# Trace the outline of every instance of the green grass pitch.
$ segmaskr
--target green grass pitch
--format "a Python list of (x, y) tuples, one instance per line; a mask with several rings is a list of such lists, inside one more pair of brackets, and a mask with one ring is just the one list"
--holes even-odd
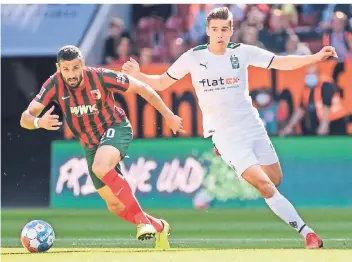
[[(267, 209), (214, 209), (198, 211), (192, 210), (146, 210), (151, 214), (157, 217), (161, 217), (169, 221), (172, 227), (171, 243), (173, 249), (166, 251), (154, 251), (152, 241), (142, 242), (135, 240), (135, 227), (104, 210), (52, 210), (48, 209), (34, 210), (20, 210), (2, 210), (1, 238), (2, 256), (2, 261), (26, 261), (30, 262), (51, 261), (73, 261), (77, 262), (110, 261), (118, 262), (131, 261), (151, 261), (155, 262), (164, 261), (200, 261), (204, 262), (213, 261), (258, 261), (269, 262), (282, 261), (286, 262), (327, 261), (352, 261), (352, 209), (302, 209), (298, 211), (307, 223), (324, 239), (325, 250), (304, 250), (304, 241), (296, 232), (284, 223)], [(47, 253), (41, 254), (30, 254), (21, 247), (19, 236), (23, 226), (32, 219), (40, 219), (46, 221), (52, 225), (56, 234), (55, 246)]]

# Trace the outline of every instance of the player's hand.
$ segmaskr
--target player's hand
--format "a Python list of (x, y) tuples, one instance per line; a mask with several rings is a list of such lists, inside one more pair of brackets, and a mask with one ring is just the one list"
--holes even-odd
[(330, 46), (324, 46), (319, 52), (315, 54), (318, 60), (319, 61), (323, 61), (331, 57), (339, 58), (338, 57), (334, 47)]
[(185, 131), (183, 127), (183, 119), (176, 115), (171, 115), (173, 116), (165, 117), (165, 118), (167, 126), (172, 130), (175, 135), (177, 132), (181, 133), (185, 133)]
[(43, 128), (49, 130), (58, 130), (62, 124), (62, 122), (59, 122), (59, 116), (57, 115), (53, 115), (51, 114), (54, 110), (55, 107), (53, 106), (39, 119), (38, 124), (40, 128)]
[(136, 77), (140, 72), (140, 70), (139, 63), (131, 57), (129, 61), (125, 62), (122, 67), (122, 72), (127, 74), (133, 77)]

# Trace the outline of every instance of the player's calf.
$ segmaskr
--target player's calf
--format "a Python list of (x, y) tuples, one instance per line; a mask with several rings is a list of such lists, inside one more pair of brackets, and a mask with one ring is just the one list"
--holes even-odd
[(92, 166), (92, 170), (96, 176), (100, 178), (103, 183), (109, 187), (115, 196), (122, 202), (125, 207), (134, 217), (134, 221), (138, 224), (150, 224), (150, 222), (145, 215), (133, 193), (132, 189), (126, 180), (115, 168), (118, 163), (120, 159), (120, 151), (116, 148), (112, 146), (102, 146), (97, 150)]
[[(292, 227), (306, 239), (309, 233), (315, 233), (312, 229), (308, 227), (299, 215), (291, 203), (279, 192), (260, 166), (251, 166), (242, 174), (243, 178), (257, 189), (261, 194), (272, 211), (289, 225)], [(309, 245), (316, 246), (315, 241), (308, 239)], [(312, 245), (311, 242), (315, 242)]]
[(125, 208), (123, 204), (117, 203), (108, 203), (107, 201), (107, 207), (110, 212), (117, 216), (121, 216), (120, 215), (124, 210)]

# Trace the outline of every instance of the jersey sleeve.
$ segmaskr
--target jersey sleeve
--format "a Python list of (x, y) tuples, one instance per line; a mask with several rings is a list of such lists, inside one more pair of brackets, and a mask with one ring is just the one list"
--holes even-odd
[(111, 70), (104, 70), (103, 75), (103, 81), (108, 91), (115, 92), (121, 91), (124, 92), (128, 89), (129, 85), (129, 79), (127, 76), (127, 75), (120, 73), (122, 72), (118, 72)]
[(275, 54), (271, 52), (261, 48), (254, 46), (248, 45), (244, 45), (246, 49), (247, 55), (247, 66), (252, 66), (264, 68), (269, 69), (272, 62), (275, 56)]
[(178, 80), (182, 78), (190, 72), (190, 54), (191, 50), (182, 54), (169, 68), (166, 73), (169, 77), (175, 80)]
[(51, 102), (55, 100), (56, 90), (56, 85), (55, 85), (53, 77), (50, 77), (42, 86), (39, 92), (34, 99), (34, 101), (36, 101), (46, 106)]

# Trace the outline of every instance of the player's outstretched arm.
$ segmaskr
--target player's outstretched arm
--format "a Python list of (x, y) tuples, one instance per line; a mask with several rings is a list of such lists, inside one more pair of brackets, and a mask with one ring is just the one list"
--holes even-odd
[(24, 111), (21, 116), (20, 125), (24, 128), (32, 130), (32, 129), (43, 128), (49, 130), (58, 130), (62, 124), (62, 122), (59, 122), (59, 116), (57, 115), (51, 115), (54, 109), (53, 105), (42, 117), (38, 117), (45, 107), (44, 105), (38, 102), (33, 100), (28, 107), (27, 110)]
[(166, 89), (170, 86), (177, 81), (169, 76), (165, 73), (160, 75), (147, 75), (140, 72), (140, 68), (138, 62), (132, 58), (129, 59), (131, 60), (123, 64), (122, 69), (121, 71), (151, 86), (154, 90), (159, 91), (165, 90)]
[(312, 55), (298, 56), (293, 55), (285, 56), (275, 56), (275, 57), (272, 62), (270, 68), (281, 70), (292, 70), (296, 69), (323, 61), (329, 58), (329, 57), (333, 57), (337, 58), (337, 55), (335, 50), (336, 49), (331, 46), (325, 46), (317, 53)]
[(173, 133), (175, 134), (178, 132), (184, 133), (185, 131), (182, 124), (182, 119), (178, 116), (173, 114), (173, 113), (165, 104), (162, 100), (160, 96), (148, 85), (136, 79), (129, 77), (129, 86), (125, 93), (137, 93), (143, 97), (147, 101), (161, 113), (165, 119), (166, 123), (170, 129), (172, 129)]

